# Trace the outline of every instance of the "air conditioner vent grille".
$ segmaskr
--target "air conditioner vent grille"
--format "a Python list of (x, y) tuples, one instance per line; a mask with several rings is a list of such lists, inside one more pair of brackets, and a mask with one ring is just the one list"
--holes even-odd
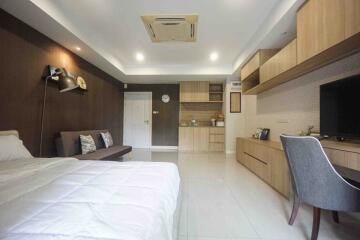
[(159, 21), (186, 21), (186, 19), (184, 18), (157, 18), (154, 20)]
[(142, 16), (142, 20), (144, 24), (149, 36), (153, 42), (177, 41), (190, 42), (196, 42), (196, 36), (198, 17), (197, 15), (185, 15), (171, 16), (165, 15), (167, 16)]

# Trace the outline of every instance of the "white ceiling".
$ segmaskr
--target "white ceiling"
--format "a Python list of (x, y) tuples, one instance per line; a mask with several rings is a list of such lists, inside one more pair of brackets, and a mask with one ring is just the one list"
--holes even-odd
[[(233, 74), (249, 55), (262, 46), (269, 47), (277, 47), (290, 39), (294, 36), (295, 11), (304, 0), (155, 0), (33, 0), (29, 1), (11, 0), (4, 0), (0, 2), (1, 7), (15, 16), (115, 77), (125, 82), (140, 82), (144, 83), (157, 82), (176, 82), (181, 80), (204, 79), (224, 79), (229, 75)], [(197, 39), (195, 43), (181, 43), (177, 42), (157, 43), (152, 43), (139, 16), (152, 14), (199, 14)], [(140, 63), (135, 60), (135, 52), (142, 52), (145, 56), (145, 60)], [(214, 51), (219, 52), (219, 59), (215, 62), (210, 62), (209, 55)], [(75, 46), (79, 46), (83, 49), (76, 53)], [(289, 32), (285, 36), (282, 32)]]

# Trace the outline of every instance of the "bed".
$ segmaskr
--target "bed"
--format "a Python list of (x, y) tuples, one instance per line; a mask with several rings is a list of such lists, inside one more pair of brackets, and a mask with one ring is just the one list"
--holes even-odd
[(102, 239), (111, 240), (171, 240), (176, 238), (180, 197), (180, 179), (177, 167), (171, 163), (141, 162), (123, 162), (79, 160), (72, 158), (38, 158), (26, 157), (0, 161), (0, 239), (6, 239), (51, 240), (55, 239), (88, 240)]

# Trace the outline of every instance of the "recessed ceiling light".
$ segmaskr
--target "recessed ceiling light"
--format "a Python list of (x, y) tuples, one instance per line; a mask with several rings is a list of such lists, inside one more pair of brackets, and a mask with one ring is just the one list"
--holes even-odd
[(77, 47), (74, 48), (78, 51), (81, 51), (81, 48), (77, 46)]
[(217, 60), (219, 56), (217, 52), (214, 52), (210, 54), (210, 60), (214, 62), (215, 61)]
[(136, 53), (135, 58), (136, 56), (136, 60), (140, 62), (144, 61), (144, 55), (141, 53)]

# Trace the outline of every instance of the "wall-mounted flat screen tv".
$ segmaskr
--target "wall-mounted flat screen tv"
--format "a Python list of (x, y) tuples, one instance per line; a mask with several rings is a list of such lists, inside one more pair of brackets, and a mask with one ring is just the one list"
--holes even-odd
[(324, 136), (344, 138), (360, 138), (360, 75), (359, 75), (328, 83), (320, 86), (320, 133)]

